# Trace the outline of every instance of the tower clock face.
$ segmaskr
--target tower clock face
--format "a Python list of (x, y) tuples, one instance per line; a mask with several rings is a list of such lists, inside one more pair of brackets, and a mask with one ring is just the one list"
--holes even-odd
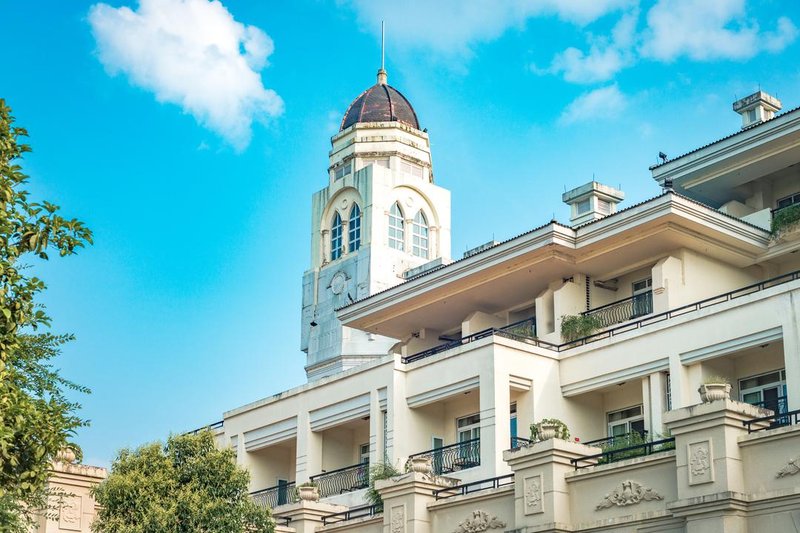
[(342, 294), (346, 288), (347, 280), (347, 275), (340, 271), (336, 273), (333, 277), (331, 281), (330, 288), (333, 294), (338, 295)]

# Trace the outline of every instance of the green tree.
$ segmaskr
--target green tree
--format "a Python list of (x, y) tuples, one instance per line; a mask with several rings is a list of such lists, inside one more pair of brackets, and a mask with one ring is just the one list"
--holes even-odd
[(75, 414), (79, 405), (67, 400), (64, 389), (87, 390), (59, 377), (49, 362), (70, 337), (34, 333), (37, 329), (50, 326), (50, 320), (36, 297), (46, 287), (41, 279), (30, 275), (22, 262), (28, 257), (47, 260), (49, 251), (57, 251), (60, 256), (71, 255), (91, 241), (91, 232), (78, 220), (65, 218), (59, 214), (59, 207), (49, 202), (33, 202), (24, 187), (28, 180), (19, 164), (21, 157), (31, 149), (20, 141), (28, 132), (15, 125), (9, 106), (0, 98), (0, 530), (10, 532), (23, 531), (36, 512), (43, 509), (48, 500), (47, 482), (52, 460), (60, 449), (69, 445), (80, 455), (80, 449), (70, 442), (76, 428), (84, 424)]
[(169, 437), (166, 444), (154, 443), (142, 446), (136, 450), (122, 449), (114, 461), (108, 478), (94, 489), (95, 498), (101, 509), (92, 526), (94, 531), (105, 533), (261, 533), (274, 531), (274, 524), (268, 509), (257, 506), (250, 498), (248, 492), (249, 473), (235, 463), (235, 453), (230, 449), (216, 448), (213, 435), (207, 430), (198, 433)]

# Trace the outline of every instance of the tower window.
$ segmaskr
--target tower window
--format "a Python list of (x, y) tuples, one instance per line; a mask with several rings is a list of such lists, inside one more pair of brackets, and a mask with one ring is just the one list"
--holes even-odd
[(395, 203), (391, 208), (389, 214), (389, 224), (388, 235), (389, 239), (388, 243), (390, 247), (402, 251), (404, 250), (404, 221), (402, 211), (398, 203)]
[(342, 256), (342, 222), (340, 214), (337, 212), (334, 218), (331, 230), (331, 260), (335, 260)]
[(361, 234), (361, 211), (357, 204), (353, 204), (350, 214), (348, 226), (348, 252), (354, 252), (360, 248)]
[(351, 163), (347, 163), (346, 165), (339, 166), (335, 171), (335, 179), (340, 179), (346, 175), (348, 175), (351, 173), (352, 167)]
[(402, 161), (400, 164), (400, 169), (402, 172), (410, 174), (415, 177), (422, 178), (423, 176), (423, 171), (420, 166), (409, 163)]
[(429, 256), (429, 227), (425, 216), (421, 210), (415, 216), (413, 224), (413, 235), (412, 251), (413, 255), (427, 259)]

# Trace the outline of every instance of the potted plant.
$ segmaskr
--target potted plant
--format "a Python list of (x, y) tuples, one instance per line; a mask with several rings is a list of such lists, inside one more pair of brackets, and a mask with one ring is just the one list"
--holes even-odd
[(318, 485), (314, 482), (306, 482), (298, 485), (298, 496), (300, 500), (305, 501), (319, 501), (319, 489)]
[(544, 441), (554, 438), (558, 438), (564, 440), (568, 440), (570, 436), (569, 431), (565, 423), (558, 419), (554, 418), (546, 418), (530, 426), (531, 432), (531, 439), (535, 441)]
[(705, 379), (703, 383), (698, 389), (702, 402), (707, 403), (719, 400), (730, 399), (731, 384), (727, 378), (719, 376), (710, 376)]
[(417, 457), (412, 457), (409, 461), (409, 471), (414, 472), (425, 474), (430, 474), (432, 471), (432, 462), (431, 457), (427, 456), (421, 456)]

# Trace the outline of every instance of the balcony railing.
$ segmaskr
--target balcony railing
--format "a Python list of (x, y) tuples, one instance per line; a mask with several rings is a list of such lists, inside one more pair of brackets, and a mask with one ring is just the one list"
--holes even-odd
[(433, 494), (436, 500), (443, 499), (459, 495), (471, 494), (480, 491), (493, 489), (505, 486), (509, 486), (514, 484), (514, 473), (502, 476), (458, 485), (441, 489), (434, 490)]
[(521, 335), (517, 335), (502, 328), (494, 328), (485, 330), (451, 343), (446, 344), (403, 358), (402, 363), (410, 363), (448, 350), (456, 346), (467, 344), (476, 340), (495, 335), (517, 340), (535, 346), (557, 352), (565, 351), (609, 338), (668, 320), (676, 318), (765, 290), (774, 287), (800, 279), (800, 270), (798, 270), (706, 299), (689, 304), (661, 313), (652, 315), (595, 333), (579, 339), (561, 344), (556, 344)]
[(421, 457), (430, 457), (432, 468), (434, 474), (439, 475), (475, 467), (480, 465), (480, 438), (464, 441), (454, 444), (410, 455), (409, 459)]
[(184, 433), (184, 435), (188, 435), (192, 434), (193, 435), (206, 430), (210, 431), (214, 431), (220, 429), (224, 426), (224, 420), (218, 421), (202, 427)]
[(310, 477), (310, 480), (318, 485), (320, 497), (325, 497), (350, 492), (368, 487), (369, 483), (369, 463), (361, 463), (359, 464), (350, 466), (316, 475)]
[(753, 419), (743, 422), (743, 425), (748, 429), (748, 433), (752, 433), (773, 428), (800, 424), (800, 410), (794, 410), (792, 411), (787, 411)]
[(671, 438), (658, 440), (621, 448), (613, 449), (608, 449), (598, 454), (591, 455), (570, 459), (576, 470), (588, 467), (602, 464), (606, 464), (631, 458), (645, 456), (662, 451), (673, 450), (675, 447), (675, 438)]
[(788, 411), (788, 401), (786, 396), (780, 396), (773, 399), (766, 400), (759, 402), (752, 403), (751, 405), (771, 410), (775, 415), (779, 415), (784, 414)]
[(646, 291), (618, 301), (592, 309), (581, 314), (585, 316), (593, 317), (597, 322), (599, 330), (604, 328), (653, 313), (653, 306), (652, 291)]
[(374, 516), (382, 511), (377, 505), (368, 505), (367, 506), (363, 506), (351, 508), (343, 512), (330, 514), (322, 517), (322, 524), (325, 525), (333, 524), (354, 519)]
[(251, 499), (259, 506), (272, 509), (278, 506), (292, 503), (298, 501), (297, 491), (295, 482), (288, 483), (264, 489), (251, 493)]
[(588, 446), (595, 446), (605, 450), (614, 447), (621, 447), (627, 444), (631, 445), (643, 443), (647, 440), (648, 432), (648, 430), (636, 431), (622, 435), (613, 436), (585, 442), (582, 443)]

